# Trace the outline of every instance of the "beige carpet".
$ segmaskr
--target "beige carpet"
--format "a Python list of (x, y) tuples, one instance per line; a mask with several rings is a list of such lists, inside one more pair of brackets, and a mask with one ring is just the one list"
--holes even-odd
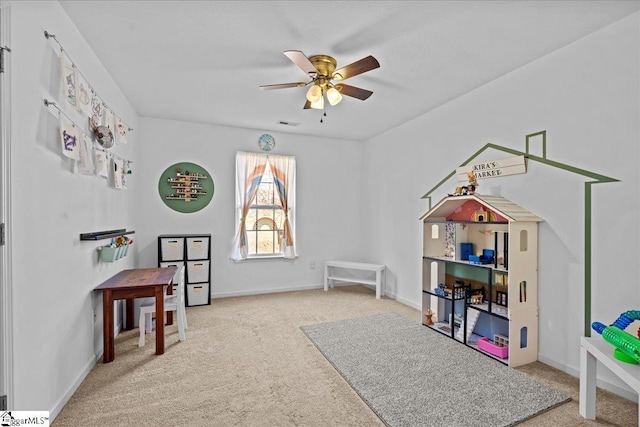
[[(137, 348), (138, 330), (124, 332), (116, 338), (115, 360), (108, 364), (98, 363), (53, 423), (57, 426), (383, 426), (381, 422), (299, 329), (299, 325), (312, 324), (385, 312), (395, 312), (419, 322), (421, 316), (418, 311), (386, 298), (375, 300), (374, 291), (359, 285), (333, 288), (328, 292), (316, 290), (220, 299), (213, 299), (212, 305), (187, 308), (189, 327), (186, 341), (179, 342), (175, 325), (167, 327), (165, 355), (155, 356), (155, 337), (148, 334), (145, 348)], [(578, 379), (537, 362), (518, 369), (570, 396), (573, 400), (525, 422), (522, 426), (638, 426), (637, 404), (604, 391), (598, 390), (598, 420), (586, 421), (578, 415)]]

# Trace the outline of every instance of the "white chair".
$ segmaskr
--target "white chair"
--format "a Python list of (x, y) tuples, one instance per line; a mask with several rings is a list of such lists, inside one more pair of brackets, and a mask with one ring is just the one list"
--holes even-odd
[[(187, 328), (187, 322), (185, 304), (185, 268), (183, 265), (176, 274), (174, 281), (178, 278), (177, 282), (178, 284), (176, 292), (171, 295), (165, 295), (164, 304), (165, 312), (171, 311), (175, 311), (177, 315), (178, 332), (180, 341), (186, 340), (185, 331)], [(139, 347), (145, 346), (145, 333), (152, 333), (152, 327), (151, 314), (156, 311), (155, 302), (143, 304), (140, 308), (139, 323), (140, 336), (139, 341)]]

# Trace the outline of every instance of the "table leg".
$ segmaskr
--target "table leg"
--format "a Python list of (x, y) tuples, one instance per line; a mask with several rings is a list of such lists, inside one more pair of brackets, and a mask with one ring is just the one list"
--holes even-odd
[(596, 419), (596, 375), (597, 361), (596, 357), (589, 353), (585, 348), (581, 346), (580, 351), (580, 382), (579, 405), (579, 412), (581, 416), (587, 419)]
[(382, 275), (382, 271), (378, 270), (377, 272), (376, 270), (376, 299), (380, 299), (381, 297), (381, 293)]
[(164, 328), (165, 324), (164, 293), (164, 286), (157, 286), (155, 293), (156, 321), (156, 354), (159, 355), (164, 354), (165, 334)]
[(113, 296), (111, 290), (105, 290), (103, 293), (103, 363), (108, 363), (114, 360), (114, 319)]
[(126, 323), (124, 329), (125, 330), (131, 330), (133, 329), (134, 321), (134, 300), (133, 298), (130, 298), (126, 299)]
[(328, 291), (328, 278), (329, 266), (325, 264), (324, 271), (324, 291)]

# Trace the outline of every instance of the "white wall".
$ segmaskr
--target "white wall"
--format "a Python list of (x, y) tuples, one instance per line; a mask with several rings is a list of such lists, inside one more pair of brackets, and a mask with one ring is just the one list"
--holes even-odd
[[(43, 105), (44, 98), (54, 101), (73, 119), (86, 130), (85, 120), (64, 103), (57, 59), (59, 51), (53, 41), (45, 39), (44, 30), (55, 34), (79, 69), (107, 104), (133, 128), (137, 128), (137, 115), (57, 2), (11, 2), (9, 9), (11, 30), (9, 44), (11, 51), (8, 57), (11, 97), (11, 187), (9, 232), (11, 257), (14, 332), (13, 337), (14, 393), (9, 395), (9, 408), (15, 410), (49, 410), (55, 416), (102, 352), (102, 298), (93, 291), (94, 287), (121, 269), (135, 266), (135, 253), (110, 265), (98, 262), (96, 247), (109, 241), (87, 242), (79, 240), (79, 233), (120, 228), (135, 229), (134, 197), (137, 175), (129, 180), (129, 190), (123, 191), (109, 187), (104, 178), (74, 174), (74, 163), (62, 155), (59, 140), (57, 111)], [(113, 147), (112, 152), (134, 161), (139, 139), (135, 130), (129, 144)], [(92, 321), (95, 309), (97, 322)]]
[[(227, 258), (234, 231), (234, 158), (236, 151), (256, 151), (259, 131), (154, 119), (140, 119), (57, 3), (45, 2), (11, 2), (11, 176), (12, 180), (10, 238), (12, 260), (14, 392), (8, 405), (15, 410), (51, 410), (54, 417), (92, 366), (102, 349), (101, 299), (92, 288), (122, 268), (156, 265), (156, 236), (163, 233), (212, 233), (213, 296), (228, 296), (320, 286), (323, 261), (334, 257), (385, 263), (389, 268), (387, 293), (410, 305), (420, 307), (422, 229), (418, 219), (429, 207), (421, 196), (487, 141), (524, 150), (524, 134), (544, 129), (548, 130), (548, 158), (622, 180), (594, 187), (593, 274), (593, 319), (611, 323), (622, 311), (640, 307), (638, 252), (638, 171), (639, 13), (625, 19), (362, 145), (352, 142), (274, 133), (277, 143), (275, 153), (295, 155), (298, 163), (298, 260), (275, 260), (234, 263)], [(582, 213), (584, 179), (532, 163), (527, 175), (481, 182), (480, 191), (504, 195), (546, 219), (540, 227), (540, 359), (575, 374), (578, 368), (578, 339), (582, 332), (583, 247)], [(60, 154), (56, 114), (41, 104), (45, 96), (63, 105), (54, 45), (43, 37), (44, 29), (56, 35), (87, 78), (110, 106), (134, 128), (129, 145), (114, 148), (117, 154), (135, 161), (128, 191), (111, 189), (102, 178), (73, 174), (72, 164)], [(198, 163), (210, 172), (216, 188), (212, 203), (200, 212), (182, 215), (167, 208), (157, 195), (158, 178), (167, 166), (182, 161)], [(114, 228), (136, 229), (134, 255), (110, 265), (98, 263), (95, 248), (104, 242), (79, 242), (79, 233)], [(434, 194), (434, 203), (450, 189), (453, 181)], [(94, 308), (99, 322), (92, 322)]]
[[(212, 295), (218, 297), (318, 287), (322, 284), (323, 262), (331, 258), (362, 259), (361, 226), (363, 212), (360, 205), (362, 149), (361, 143), (287, 134), (272, 133), (276, 141), (274, 154), (295, 156), (297, 165), (297, 259), (293, 261), (280, 259), (252, 260), (237, 263), (230, 260), (229, 255), (235, 231), (235, 156), (237, 151), (259, 151), (257, 144), (261, 131), (157, 119), (141, 118), (140, 132), (142, 156), (136, 173), (140, 183), (136, 197), (137, 215), (140, 220), (136, 236), (140, 252), (140, 266), (157, 266), (157, 238), (159, 234), (182, 233), (212, 233)], [(191, 162), (204, 167), (213, 178), (215, 188), (212, 200), (208, 206), (197, 212), (184, 214), (173, 211), (164, 204), (158, 193), (158, 180), (165, 169), (178, 162)], [(309, 267), (312, 261), (317, 265), (314, 270)]]
[[(593, 320), (612, 323), (622, 311), (640, 308), (640, 276), (637, 262), (639, 227), (639, 95), (640, 14), (636, 13), (391, 131), (373, 138), (365, 144), (364, 179), (371, 191), (365, 193), (366, 247), (371, 249), (370, 256), (389, 266), (393, 291), (400, 300), (419, 305), (421, 288), (421, 224), (417, 218), (429, 209), (428, 201), (420, 198), (461, 163), (489, 142), (525, 151), (525, 134), (547, 129), (547, 158), (615, 178), (622, 182), (596, 185), (593, 189)], [(539, 359), (575, 375), (579, 368), (579, 338), (583, 332), (584, 244), (584, 178), (530, 161), (527, 175), (480, 181), (479, 193), (502, 195), (541, 216), (539, 258)], [(456, 181), (450, 180), (433, 194), (433, 205), (454, 188)], [(511, 156), (501, 152), (485, 153), (482, 158), (497, 159)], [(606, 371), (599, 370), (600, 379), (622, 384)]]

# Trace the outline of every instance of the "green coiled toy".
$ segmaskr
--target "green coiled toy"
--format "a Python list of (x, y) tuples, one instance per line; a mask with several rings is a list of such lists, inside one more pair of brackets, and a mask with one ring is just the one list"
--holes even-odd
[(640, 328), (638, 332), (639, 339), (635, 337), (624, 330), (635, 320), (640, 320), (640, 310), (630, 310), (621, 314), (612, 325), (606, 326), (599, 322), (592, 322), (592, 328), (599, 333), (609, 343), (615, 347), (614, 353), (614, 357), (619, 360), (627, 363), (636, 364), (640, 364)]

